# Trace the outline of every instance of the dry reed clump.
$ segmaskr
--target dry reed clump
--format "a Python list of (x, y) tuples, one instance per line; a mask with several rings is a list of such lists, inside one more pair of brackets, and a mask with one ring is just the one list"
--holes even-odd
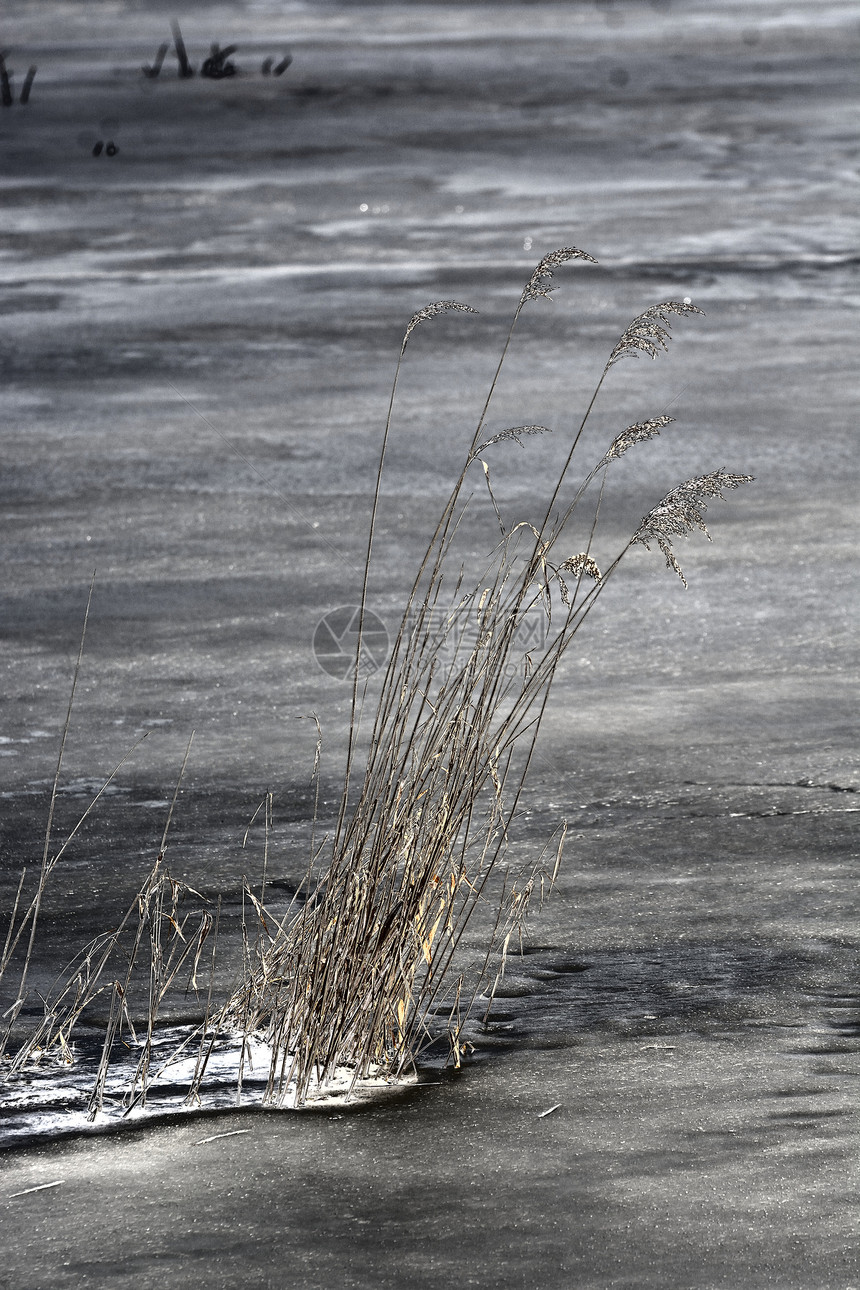
[[(702, 524), (704, 501), (751, 478), (722, 471), (680, 484), (656, 507), (602, 573), (591, 553), (606, 476), (610, 463), (672, 422), (663, 415), (626, 428), (566, 502), (565, 485), (577, 445), (604, 380), (620, 357), (643, 352), (654, 358), (669, 346), (671, 319), (701, 313), (688, 302), (666, 301), (649, 308), (629, 325), (610, 354), (540, 521), (504, 525), (482, 453), (505, 441), (546, 432), (542, 425), (517, 426), (479, 441), (515, 326), (524, 307), (553, 291), (553, 270), (572, 259), (594, 262), (586, 253), (567, 247), (543, 257), (524, 288), (470, 446), (412, 585), (372, 719), (369, 754), (360, 777), (354, 776), (355, 738), (362, 706), (355, 672), (347, 770), (338, 820), (325, 862), (309, 871), (304, 908), (275, 932), (231, 1005), (232, 1016), (246, 1033), (263, 1028), (272, 1047), (268, 1097), (304, 1099), (311, 1087), (346, 1066), (358, 1080), (378, 1070), (397, 1076), (411, 1064), (444, 1015), (453, 1062), (460, 1063), (466, 1020), (494, 959), (518, 933), (532, 897), (555, 879), (564, 843), (564, 825), (549, 857), (514, 873), (506, 865), (511, 829), (559, 661), (630, 547), (653, 540), (680, 575), (670, 540)], [(467, 504), (459, 501), (470, 470), (479, 460), (502, 535), (476, 581), (468, 584), (454, 542)], [(365, 612), (381, 475), (406, 341), (417, 324), (445, 310), (469, 308), (446, 300), (415, 313), (404, 334), (383, 436), (359, 615)], [(467, 985), (458, 963), (457, 950), (476, 911), (488, 903), (493, 910), (482, 972)], [(598, 496), (586, 518), (584, 550), (558, 558), (572, 520), (599, 476)], [(544, 616), (545, 642), (516, 667), (522, 627), (535, 612)], [(489, 899), (489, 878), (502, 870), (501, 894)]]
[[(613, 462), (672, 423), (661, 415), (625, 428), (575, 489), (568, 480), (576, 449), (606, 378), (621, 357), (642, 353), (655, 358), (669, 346), (671, 320), (702, 313), (688, 302), (664, 301), (639, 314), (614, 346), (556, 477), (550, 481), (542, 517), (506, 525), (493, 492), (486, 452), (548, 431), (541, 425), (520, 425), (485, 437), (487, 416), (521, 311), (554, 291), (553, 272), (568, 261), (596, 262), (577, 248), (565, 247), (542, 258), (523, 289), (471, 440), (411, 586), (369, 726), (369, 751), (360, 772), (355, 765), (367, 686), (359, 688), (359, 668), (382, 476), (406, 345), (418, 326), (445, 312), (476, 312), (453, 299), (433, 303), (413, 314), (402, 339), (384, 426), (366, 549), (344, 786), (332, 836), (319, 845), (313, 840), (305, 877), (290, 912), (278, 920), (265, 907), (265, 891), (245, 894), (258, 922), (256, 937), (246, 936), (239, 985), (216, 1012), (212, 1006), (211, 976), (190, 1097), (198, 1096), (207, 1060), (222, 1033), (264, 1038), (270, 1054), (265, 1097), (271, 1105), (300, 1104), (346, 1068), (355, 1082), (376, 1074), (401, 1077), (425, 1045), (445, 1033), (451, 1061), (459, 1065), (466, 1043), (465, 1027), (482, 988), (491, 992), (532, 901), (552, 885), (562, 858), (566, 825), (534, 862), (518, 867), (511, 863), (512, 824), (528, 774), (558, 663), (630, 548), (655, 541), (671, 567), (684, 579), (671, 542), (703, 525), (707, 501), (751, 479), (721, 470), (681, 483), (648, 513), (622, 549), (599, 568), (592, 551), (607, 474)], [(186, 893), (162, 870), (163, 849), (140, 895), (128, 962), (149, 964), (148, 1019), (127, 1101), (131, 1107), (147, 1097), (154, 1029), (165, 993), (184, 969), (195, 979), (213, 919), (182, 923), (178, 911)], [(119, 942), (89, 948), (66, 991), (46, 1007), (45, 1022), (29, 1046), (68, 1045), (72, 1026), (98, 988), (112, 997), (107, 1034), (92, 1106), (97, 1110), (112, 1044), (122, 1030), (134, 1035), (126, 1001), (132, 977), (103, 982), (105, 964)], [(501, 532), (480, 570), (470, 578), (456, 544), (467, 502), (460, 497), (478, 461)], [(488, 916), (481, 966), (468, 973), (463, 965), (464, 935), (477, 915)], [(544, 630), (523, 658), (522, 640), (535, 614)], [(569, 539), (575, 517), (582, 537)]]

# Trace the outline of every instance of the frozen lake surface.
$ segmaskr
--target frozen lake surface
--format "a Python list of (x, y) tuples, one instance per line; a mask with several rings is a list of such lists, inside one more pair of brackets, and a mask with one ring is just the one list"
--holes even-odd
[[(564, 816), (572, 829), (558, 891), (534, 920), (463, 1072), (425, 1068), (418, 1083), (376, 1103), (287, 1114), (206, 1109), (100, 1132), (34, 1109), (21, 1084), (2, 1090), (4, 1286), (346, 1286), (621, 1287), (851, 1287), (860, 1277), (856, 1229), (860, 1023), (857, 909), (857, 564), (858, 16), (854, 3), (640, 0), (558, 4), (98, 3), (6, 3), (2, 39), (13, 102), (0, 108), (0, 364), (3, 380), (0, 630), (0, 934), (23, 867), (36, 871), (90, 577), (97, 581), (54, 825), (62, 840), (135, 740), (146, 734), (61, 860), (46, 893), (25, 1021), (68, 959), (126, 909), (155, 858), (190, 733), (196, 734), (170, 834), (169, 866), (207, 901), (222, 900), (224, 945), (240, 949), (243, 880), (259, 881), (263, 840), (247, 824), (269, 790), (275, 797), (268, 875), (284, 907), (302, 871), (310, 830), (315, 711), (323, 727), (323, 825), (337, 808), (351, 687), (317, 665), (313, 633), (326, 613), (356, 603), (377, 456), (396, 357), (408, 318), (429, 301), (456, 298), (480, 311), (436, 318), (411, 341), (399, 388), (369, 604), (391, 635), (447, 488), (473, 432), (520, 291), (539, 258), (559, 246), (579, 246), (600, 261), (558, 269), (556, 296), (523, 312), (487, 428), (541, 423), (554, 432), (497, 454), (492, 481), (506, 519), (533, 519), (614, 343), (632, 318), (657, 301), (690, 297), (706, 316), (678, 320), (670, 353), (614, 368), (582, 447), (589, 466), (624, 426), (668, 412), (677, 422), (616, 465), (596, 555), (609, 558), (672, 484), (721, 466), (757, 479), (707, 512), (711, 536), (683, 547), (687, 593), (656, 552), (633, 552), (561, 668), (518, 825), (518, 854), (533, 854)], [(237, 45), (235, 78), (180, 80), (172, 49), (157, 79), (142, 76), (177, 16), (195, 66), (215, 41)], [(487, 551), (499, 527), (477, 493), (469, 549)], [(191, 996), (164, 1023), (195, 1025), (200, 1008)], [(18, 101), (30, 65), (38, 68), (27, 104)], [(291, 53), (282, 76), (261, 71)]]

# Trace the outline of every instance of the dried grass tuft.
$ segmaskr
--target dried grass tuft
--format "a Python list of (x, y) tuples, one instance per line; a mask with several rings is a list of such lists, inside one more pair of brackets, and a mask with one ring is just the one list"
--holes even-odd
[[(194, 895), (163, 868), (167, 829), (152, 872), (120, 928), (88, 946), (57, 993), (45, 1002), (45, 1018), (12, 1063), (19, 1071), (28, 1054), (53, 1046), (68, 1054), (74, 1025), (97, 996), (110, 1004), (102, 1057), (90, 1105), (94, 1115), (101, 1104), (114, 1047), (126, 1035), (141, 1053), (125, 1099), (128, 1109), (145, 1101), (150, 1086), (154, 1035), (165, 997), (184, 973), (196, 993), (203, 970), (209, 979), (189, 1099), (199, 1099), (211, 1054), (225, 1032), (240, 1035), (239, 1096), (247, 1052), (261, 1039), (270, 1054), (265, 1097), (272, 1105), (299, 1104), (348, 1070), (351, 1081), (402, 1076), (428, 1044), (444, 1043), (449, 1061), (459, 1066), (470, 1046), (470, 1018), (482, 990), (492, 995), (531, 909), (551, 890), (562, 862), (566, 823), (534, 861), (513, 863), (514, 824), (559, 662), (631, 547), (654, 542), (683, 581), (671, 541), (700, 528), (708, 502), (752, 478), (721, 470), (681, 483), (647, 514), (622, 550), (598, 563), (593, 552), (608, 470), (631, 446), (653, 439), (673, 419), (660, 416), (626, 427), (574, 491), (567, 480), (584, 428), (611, 368), (621, 357), (643, 351), (653, 357), (667, 349), (672, 317), (701, 313), (687, 302), (668, 301), (651, 307), (630, 324), (609, 357), (548, 494), (542, 518), (523, 517), (506, 526), (491, 489), (489, 494), (502, 535), (476, 570), (456, 544), (470, 500), (460, 501), (476, 459), (489, 486), (489, 469), (480, 454), (492, 445), (548, 432), (540, 425), (513, 426), (479, 442), (516, 324), (526, 304), (550, 295), (554, 270), (571, 260), (596, 263), (589, 254), (566, 246), (542, 258), (523, 289), (480, 415), (409, 592), (369, 724), (369, 747), (360, 774), (356, 769), (364, 694), (357, 686), (381, 481), (404, 352), (415, 327), (445, 312), (477, 312), (456, 301), (439, 301), (414, 313), (403, 336), (382, 437), (361, 593), (346, 772), (334, 831), (320, 843), (313, 835), (306, 873), (289, 911), (278, 919), (266, 905), (272, 798), (260, 808), (265, 835), (263, 878), (258, 895), (245, 888), (240, 981), (219, 1007), (212, 1002), (219, 913), (182, 911)], [(39, 899), (22, 918), (19, 891), (2, 961), (6, 967), (26, 927), (34, 934)], [(582, 549), (556, 564), (555, 550), (576, 523), (583, 529)], [(145, 1020), (135, 1028), (130, 1001), (145, 972)], [(478, 966), (464, 953), (470, 928), (482, 950)], [(40, 890), (51, 870), (48, 829)], [(313, 776), (319, 792), (320, 724)], [(536, 619), (543, 628), (536, 638), (529, 630)]]
[[(550, 294), (554, 269), (572, 259), (594, 260), (573, 248), (562, 248), (541, 259), (524, 288), (476, 429), (411, 589), (377, 702), (363, 776), (351, 795), (349, 773), (328, 858), (308, 879), (304, 908), (274, 934), (231, 1006), (236, 1025), (263, 1031), (273, 1053), (268, 1090), (271, 1101), (305, 1098), (312, 1087), (346, 1066), (358, 1080), (383, 1071), (397, 1077), (439, 1033), (438, 1017), (446, 1016), (448, 1058), (458, 1065), (467, 1049), (469, 1020), (478, 992), (501, 974), (510, 945), (520, 937), (532, 900), (552, 887), (567, 832), (563, 825), (552, 870), (543, 856), (517, 870), (510, 862), (512, 826), (559, 661), (623, 557), (636, 542), (667, 541), (710, 489), (746, 481), (722, 472), (680, 486), (649, 517), (602, 572), (591, 551), (607, 470), (629, 447), (652, 438), (672, 420), (664, 415), (629, 427), (618, 436), (569, 501), (557, 511), (577, 444), (605, 377), (618, 358), (629, 352), (666, 350), (670, 316), (702, 312), (686, 304), (665, 301), (636, 318), (612, 353), (554, 484), (541, 522), (522, 519), (507, 527), (489, 489), (502, 538), (472, 583), (456, 541), (468, 503), (459, 501), (470, 469), (477, 458), (490, 487), (489, 467), (478, 455), (493, 444), (546, 432), (547, 426), (519, 425), (478, 442), (515, 326), (525, 304)], [(601, 492), (586, 524), (587, 548), (555, 565), (551, 557), (599, 473)], [(468, 926), (486, 920), (484, 968), (466, 978), (461, 950)], [(544, 618), (544, 642), (523, 656), (517, 642), (530, 614)], [(410, 327), (442, 310), (443, 302), (416, 314)], [(363, 613), (370, 571), (370, 546), (361, 602)], [(388, 442), (393, 404), (393, 390), (383, 441)], [(553, 586), (561, 599), (562, 617), (553, 608)], [(354, 689), (353, 726), (361, 718)]]

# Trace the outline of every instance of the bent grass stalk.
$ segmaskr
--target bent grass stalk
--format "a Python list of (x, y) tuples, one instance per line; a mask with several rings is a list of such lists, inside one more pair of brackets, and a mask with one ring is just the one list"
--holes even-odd
[(42, 901), (47, 882), (56, 862), (50, 855), (54, 815), (67, 740), (81, 667), (95, 579), (94, 571), (90, 584), (66, 717), (62, 730), (56, 768), (49, 803), (42, 858), (36, 892), (25, 914), (16, 927), (16, 923), (23, 873), (11, 917), (0, 968), (0, 984), (15, 950), (29, 923), (30, 933), (17, 993), (17, 997), (4, 1016), (9, 1018), (0, 1046), (0, 1058), (5, 1054), (14, 1025), (26, 1000), (26, 988)]

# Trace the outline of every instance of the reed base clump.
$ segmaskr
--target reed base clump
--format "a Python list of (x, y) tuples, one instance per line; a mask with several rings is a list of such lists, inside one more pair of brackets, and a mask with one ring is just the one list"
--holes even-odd
[[(52, 852), (50, 819), (37, 893), (27, 908), (15, 901), (0, 976), (28, 946), (2, 1045), (8, 1079), (40, 1053), (72, 1054), (72, 1031), (98, 998), (109, 1014), (87, 1114), (103, 1110), (119, 1043), (131, 1040), (139, 1053), (122, 1098), (126, 1115), (153, 1099), (159, 1018), (168, 992), (186, 982), (205, 1002), (202, 1020), (168, 1059), (174, 1081), (181, 1069), (191, 1104), (203, 1099), (207, 1071), (225, 1045), (238, 1054), (232, 1096), (249, 1097), (250, 1078), (261, 1105), (294, 1106), (411, 1078), (421, 1054), (442, 1044), (448, 1061), (459, 1066), (470, 1046), (477, 1011), (486, 1018), (508, 951), (519, 942), (529, 911), (553, 888), (564, 854), (566, 824), (525, 864), (512, 860), (518, 811), (560, 661), (621, 564), (636, 546), (656, 547), (686, 586), (676, 549), (678, 538), (705, 528), (706, 507), (751, 478), (719, 469), (682, 482), (651, 508), (621, 548), (604, 553), (598, 518), (613, 463), (666, 430), (672, 419), (661, 414), (619, 430), (595, 464), (574, 476), (584, 429), (617, 362), (640, 353), (654, 359), (667, 350), (673, 322), (701, 314), (689, 300), (660, 302), (633, 319), (611, 351), (583, 414), (570, 429), (538, 514), (506, 519), (492, 485), (493, 456), (550, 431), (536, 423), (491, 430), (487, 417), (522, 312), (551, 295), (555, 271), (569, 262), (595, 263), (587, 253), (567, 246), (542, 258), (521, 293), (483, 407), (409, 591), (376, 700), (360, 678), (381, 486), (406, 350), (417, 330), (441, 315), (477, 312), (454, 299), (434, 302), (413, 315), (403, 335), (383, 432), (364, 563), (343, 790), (332, 835), (320, 841), (313, 834), (306, 869), (290, 910), (277, 916), (267, 904), (265, 882), (273, 799), (263, 803), (267, 854), (260, 891), (245, 889), (242, 956), (236, 987), (218, 1004), (213, 993), (219, 912), (201, 901), (164, 868), (167, 828), (156, 863), (120, 929), (90, 945), (45, 1004), (41, 1024), (16, 1049), (10, 1040), (24, 1000), (42, 892), (64, 850)], [(467, 510), (483, 505), (470, 493), (475, 480), (491, 527), (486, 556), (477, 564), (459, 540)], [(130, 1003), (141, 973), (146, 981), (144, 1021), (133, 1018)], [(481, 933), (479, 962), (465, 952), (467, 931)], [(321, 740), (319, 736), (313, 774), (318, 790)], [(358, 754), (362, 726), (368, 753)], [(63, 763), (60, 753), (51, 812)]]

